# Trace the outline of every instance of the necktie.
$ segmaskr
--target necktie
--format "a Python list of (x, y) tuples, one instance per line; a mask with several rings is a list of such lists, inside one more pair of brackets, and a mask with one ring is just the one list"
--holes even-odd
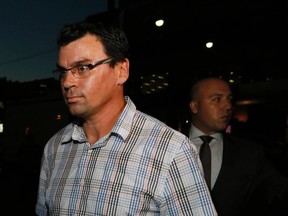
[(200, 149), (200, 159), (203, 167), (204, 173), (204, 177), (208, 186), (208, 187), (211, 191), (211, 152), (209, 144), (213, 137), (209, 136), (200, 136), (200, 137), (203, 142)]

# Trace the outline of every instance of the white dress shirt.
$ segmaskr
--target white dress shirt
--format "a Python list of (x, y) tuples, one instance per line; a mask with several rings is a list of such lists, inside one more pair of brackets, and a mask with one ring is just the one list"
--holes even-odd
[[(214, 138), (209, 144), (211, 151), (212, 162), (211, 167), (211, 189), (213, 189), (221, 168), (223, 152), (223, 137), (221, 133), (217, 133), (210, 135)], [(189, 136), (190, 140), (194, 143), (198, 152), (199, 153), (201, 145), (203, 144), (203, 141), (198, 137), (205, 134), (201, 131), (191, 124), (191, 126), (189, 132)]]

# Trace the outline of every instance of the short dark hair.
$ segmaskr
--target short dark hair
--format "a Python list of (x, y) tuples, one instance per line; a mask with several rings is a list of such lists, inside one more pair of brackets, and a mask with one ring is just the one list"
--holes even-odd
[(110, 57), (114, 59), (114, 62), (122, 61), (126, 58), (130, 58), (130, 50), (128, 40), (125, 33), (119, 28), (113, 25), (109, 25), (100, 22), (82, 21), (81, 22), (70, 24), (65, 25), (61, 30), (58, 35), (57, 40), (57, 44), (59, 48), (65, 46), (74, 41), (83, 37), (87, 34), (91, 34), (96, 36), (103, 45), (105, 53)]

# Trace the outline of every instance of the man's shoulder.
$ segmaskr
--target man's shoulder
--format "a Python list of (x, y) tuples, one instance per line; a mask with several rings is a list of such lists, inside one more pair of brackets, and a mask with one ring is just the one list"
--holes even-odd
[(240, 149), (246, 149), (250, 151), (254, 151), (252, 150), (259, 151), (263, 151), (263, 145), (260, 143), (256, 141), (243, 137), (227, 134), (223, 134), (223, 141), (224, 145), (231, 145), (236, 146)]
[(47, 144), (52, 143), (54, 143), (56, 139), (57, 140), (60, 142), (65, 141), (67, 139), (71, 139), (73, 127), (74, 123), (69, 123), (69, 124), (65, 126), (56, 132), (49, 140)]
[(152, 115), (139, 111), (138, 111), (135, 113), (139, 116), (137, 117), (140, 118), (146, 119), (144, 120), (148, 122), (146, 123), (153, 127), (153, 129), (158, 130), (156, 129), (160, 130), (165, 131), (179, 137), (179, 138), (188, 139), (188, 136), (180, 131), (177, 130), (168, 125), (164, 122), (157, 118), (152, 116)]

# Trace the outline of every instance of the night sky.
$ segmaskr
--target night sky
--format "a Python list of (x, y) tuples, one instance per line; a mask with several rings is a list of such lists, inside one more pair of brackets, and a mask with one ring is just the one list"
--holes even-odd
[[(287, 39), (288, 5), (282, 1), (260, 0), (243, 0), (238, 2), (216, 1), (205, 0), (196, 2), (185, 0), (179, 1), (178, 3), (162, 1), (162, 4), (156, 4), (159, 0), (151, 7), (153, 1), (147, 0), (132, 1), (126, 0), (125, 3), (136, 4), (126, 11), (125, 23), (130, 25), (130, 29), (136, 31), (130, 35), (129, 41), (145, 42), (144, 48), (137, 46), (133, 56), (145, 62), (132, 61), (139, 66), (138, 72), (148, 64), (143, 54), (147, 48), (149, 57), (154, 53), (158, 66), (164, 68), (167, 63), (175, 60), (165, 59), (162, 66), (158, 58), (166, 54), (174, 58), (182, 54), (195, 60), (193, 62), (199, 64), (201, 69), (225, 71), (229, 67), (244, 73), (243, 77), (250, 77), (252, 73), (256, 76), (273, 77), (280, 79), (287, 77), (286, 51), (287, 47)], [(43, 0), (39, 1), (33, 0), (24, 1), (8, 0), (0, 0), (0, 78), (6, 77), (9, 81), (29, 81), (53, 77), (51, 72), (55, 67), (57, 59), (56, 37), (61, 27), (65, 24), (82, 20), (88, 17), (108, 10), (108, 0), (64, 0), (55, 1)], [(166, 25), (176, 20), (173, 28), (162, 32), (161, 39), (144, 26), (157, 14), (162, 13), (171, 18)], [(206, 62), (207, 54), (203, 44), (210, 37), (215, 40), (215, 57)], [(120, 1), (114, 0), (116, 9)], [(190, 18), (181, 24), (182, 18)], [(174, 52), (170, 51), (173, 47), (177, 47)], [(159, 41), (163, 44), (164, 48), (159, 45)], [(168, 63), (169, 68), (173, 66)], [(157, 44), (153, 44), (156, 40)], [(218, 64), (226, 64), (224, 66)]]
[(79, 21), (85, 19), (87, 16), (99, 13), (107, 10), (108, 6), (107, 1), (103, 0), (61, 0), (57, 1), (45, 0), (29, 0), (25, 1), (11, 0), (1, 0), (0, 5), (0, 78), (6, 77), (9, 81), (30, 81), (38, 79), (43, 79), (52, 77), (51, 71), (55, 68), (57, 57), (56, 38), (57, 34), (62, 26), (67, 23)]

